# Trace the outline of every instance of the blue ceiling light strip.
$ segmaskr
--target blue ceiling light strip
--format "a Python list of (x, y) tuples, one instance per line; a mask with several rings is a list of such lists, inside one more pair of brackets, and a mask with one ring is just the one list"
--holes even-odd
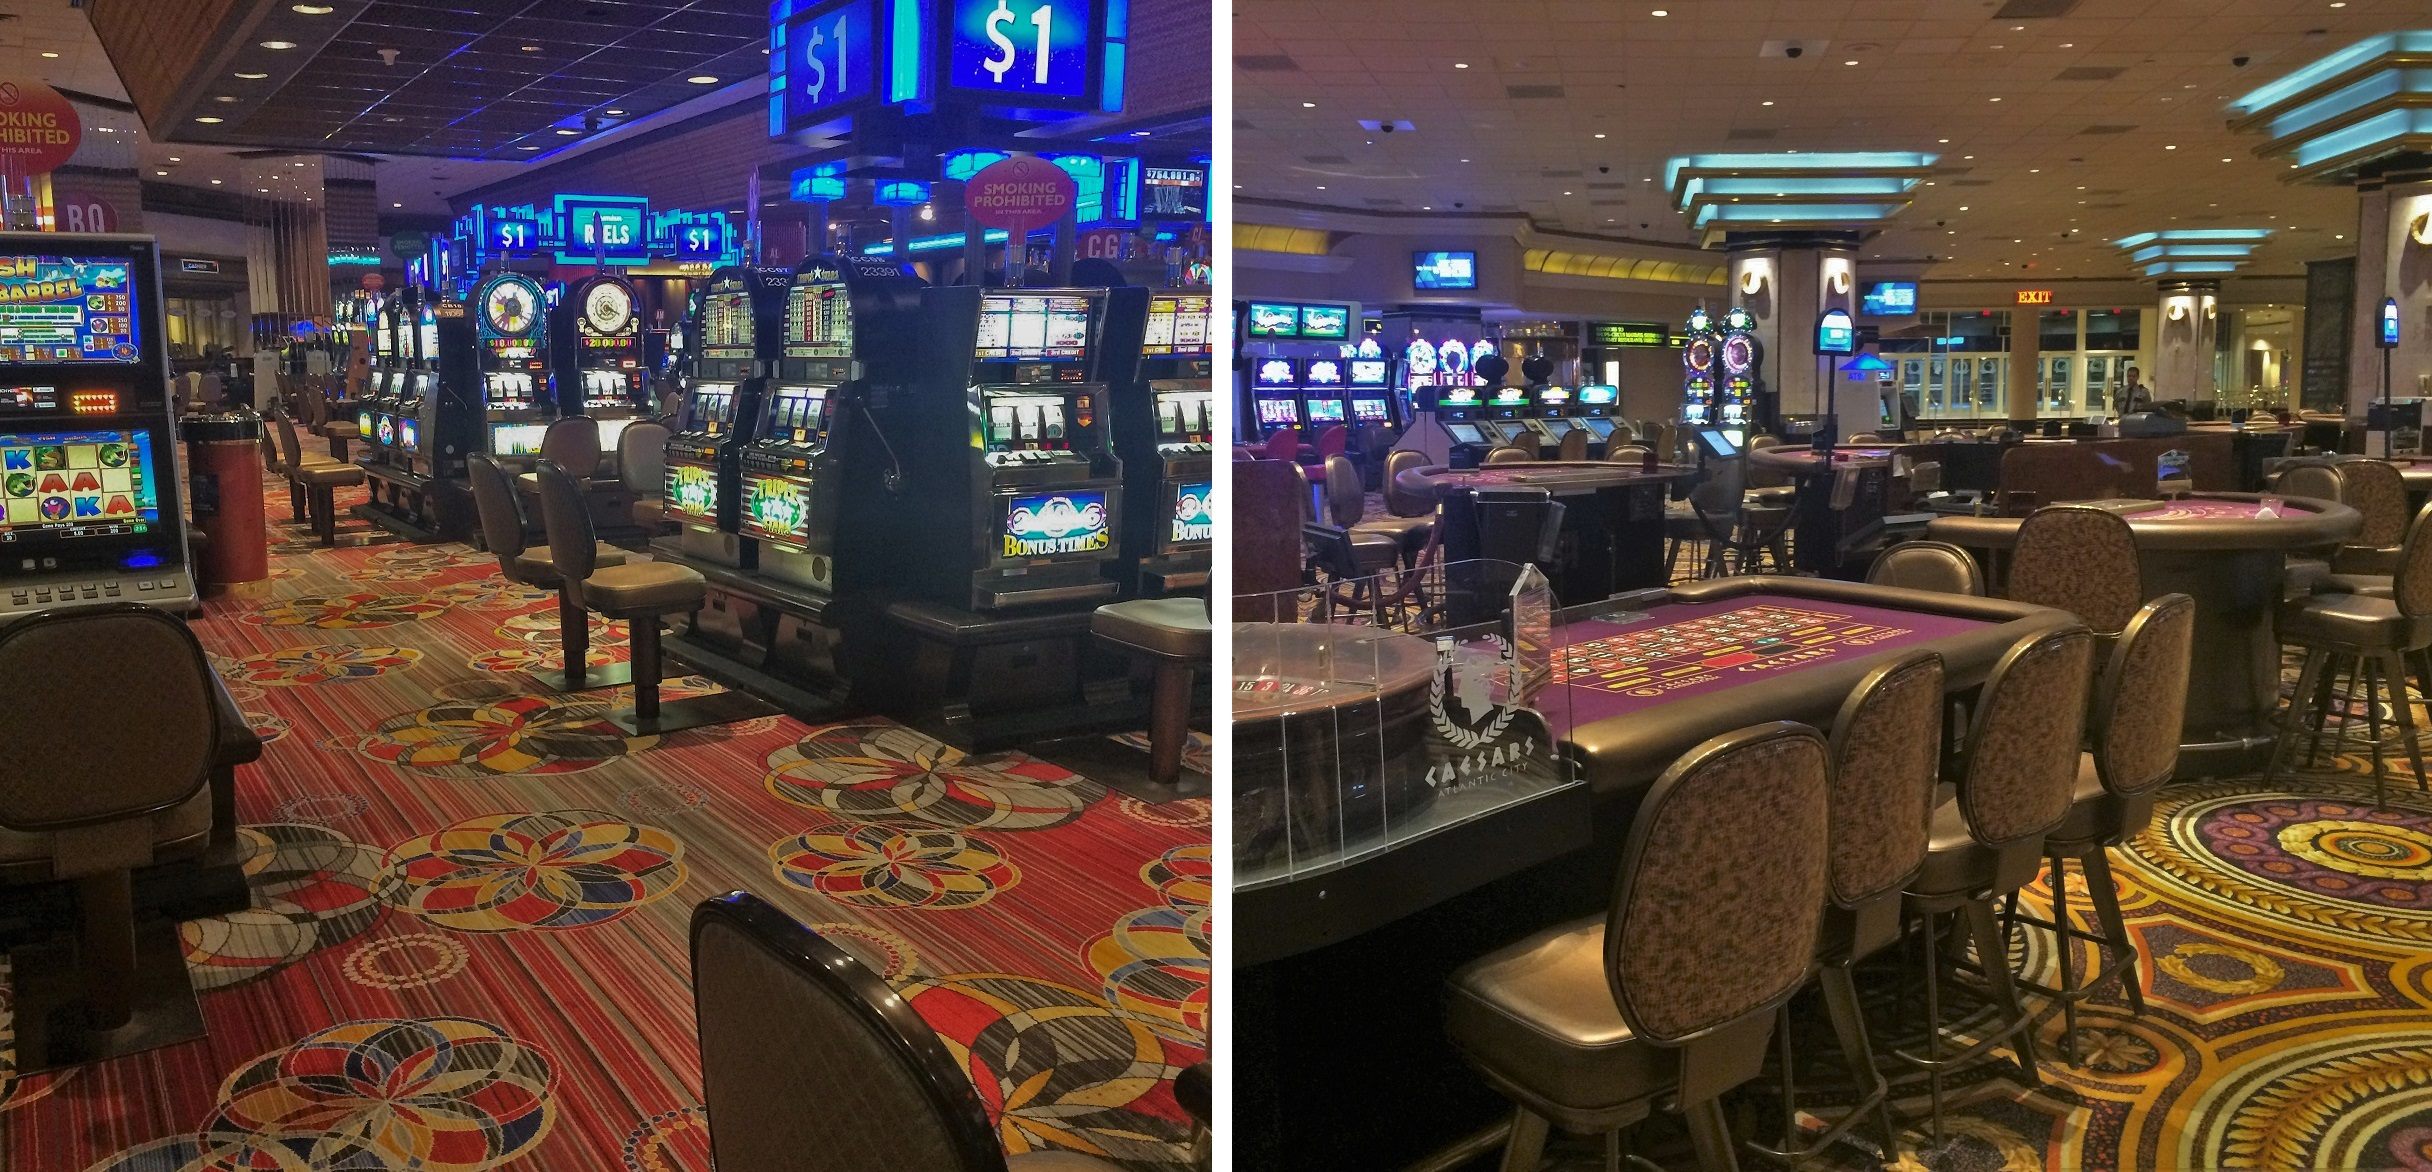
[(2287, 161), (2302, 181), (2345, 182), (2360, 168), (2395, 155), (2432, 150), (2432, 30), (2411, 30), (2369, 37), (2251, 91), (2229, 104), (2232, 130), (2262, 133), (2267, 139), (2255, 150), (2258, 155)]
[(2168, 275), (2221, 275), (2235, 272), (2251, 260), (2259, 247), (2273, 234), (2271, 229), (2177, 229), (2134, 234), (2114, 241), (2133, 265), (2140, 265), (2147, 278)]
[[(908, 245), (908, 251), (919, 253), (963, 248), (967, 236), (960, 232), (914, 238)], [(890, 239), (862, 246), (861, 255), (880, 256), (892, 255), (894, 247)], [(1000, 229), (990, 229), (984, 235), (984, 244), (1002, 244), (1008, 240), (1008, 232)]]

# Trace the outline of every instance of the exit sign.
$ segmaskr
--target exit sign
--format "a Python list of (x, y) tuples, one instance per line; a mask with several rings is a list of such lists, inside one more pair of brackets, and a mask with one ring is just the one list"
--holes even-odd
[(2049, 289), (2040, 290), (2017, 290), (2016, 295), (2016, 305), (2047, 305), (2053, 302), (2053, 291)]

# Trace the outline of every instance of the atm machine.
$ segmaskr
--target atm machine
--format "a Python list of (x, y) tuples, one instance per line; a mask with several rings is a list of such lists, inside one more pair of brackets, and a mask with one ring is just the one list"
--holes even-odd
[(1112, 576), (1124, 507), (1123, 468), (1110, 440), (1108, 372), (1137, 369), (1149, 295), (1143, 288), (1000, 288), (954, 286), (925, 289), (907, 383), (872, 395), (869, 420), (884, 449), (853, 465), (837, 562), (876, 579), (884, 618), (857, 657), (855, 680), (881, 707), (956, 744), (984, 748), (1133, 718), (1127, 664), (1098, 646), (1089, 629), (1094, 609), (1121, 593)]
[(556, 377), (556, 406), (559, 416), (581, 415), (596, 420), (603, 453), (616, 453), (623, 428), (648, 411), (649, 403), (643, 358), (641, 322), (634, 287), (618, 275), (603, 273), (573, 282), (550, 315), (551, 365)]
[(713, 273), (685, 333), (696, 344), (691, 375), (665, 450), (665, 515), (681, 527), (675, 535), (654, 540), (654, 553), (707, 571), (712, 567), (749, 568), (752, 549), (740, 536), (740, 454), (757, 427), (766, 376), (781, 352), (784, 306), (794, 283), (794, 271), (783, 267), (729, 266)]
[(1299, 363), (1293, 359), (1277, 356), (1259, 356), (1250, 360), (1251, 389), (1256, 412), (1257, 437), (1261, 442), (1280, 429), (1304, 427), (1300, 394), (1301, 377)]
[(181, 613), (197, 608), (180, 497), (183, 478), (168, 385), (156, 243), (149, 237), (0, 232), (0, 624), (70, 603), (138, 602)]
[(1312, 436), (1330, 427), (1349, 425), (1349, 411), (1346, 379), (1349, 360), (1330, 356), (1305, 359), (1301, 364), (1301, 398), (1307, 434)]
[(1121, 534), (1117, 578), (1127, 593), (1148, 596), (1202, 591), (1207, 587), (1214, 533), (1213, 462), (1214, 421), (1209, 330), (1210, 299), (1204, 295), (1152, 293), (1138, 369), (1104, 376), (1112, 395), (1112, 439), (1125, 471), (1125, 497), (1131, 502)]

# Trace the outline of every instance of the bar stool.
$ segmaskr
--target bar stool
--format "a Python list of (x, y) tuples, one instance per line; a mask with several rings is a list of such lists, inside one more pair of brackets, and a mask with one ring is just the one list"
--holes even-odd
[(662, 671), (660, 619), (665, 615), (697, 611), (706, 597), (706, 580), (699, 572), (673, 562), (630, 562), (614, 566), (598, 566), (599, 545), (578, 482), (556, 463), (543, 459), (536, 472), (552, 564), (567, 594), (579, 608), (628, 623), (632, 660), (633, 708), (613, 711), (607, 718), (630, 735), (655, 736), (710, 724), (725, 723), (774, 713), (775, 709), (743, 693), (729, 690), (662, 703), (658, 694)]
[(1806, 981), (1828, 893), (1829, 767), (1827, 745), (1815, 729), (1779, 721), (1716, 737), (1692, 749), (1655, 781), (1631, 825), (1608, 912), (1548, 928), (1459, 968), (1447, 981), (1445, 1015), (1450, 1042), (1516, 1108), (1501, 1166), (1507, 1172), (1534, 1172), (1552, 1130), (1605, 1137), (1607, 1169), (1621, 1166), (1621, 1130), (1649, 1117), (1659, 1106), (1679, 1113), (1688, 1125), (1699, 1168), (1713, 1172), (1737, 1167), (1720, 1095), (1759, 1076), (1777, 1011)]
[(1626, 443), (1609, 446), (1606, 458), (1607, 462), (1635, 465), (1643, 464), (1652, 453), (1651, 449), (1643, 445)]
[[(588, 667), (588, 619), (558, 571), (550, 547), (529, 548), (527, 544), (528, 525), (509, 473), (488, 453), (475, 453), (468, 458), (468, 475), (485, 544), (498, 559), (501, 575), (510, 581), (557, 593), (564, 664), (558, 674), (531, 673), (535, 684), (556, 692), (578, 692), (630, 683), (631, 664), (612, 665), (593, 672)], [(624, 550), (601, 544), (595, 550), (594, 567), (622, 566), (626, 560)]]
[[(2082, 756), (2068, 816), (2044, 837), (2054, 914), (2050, 921), (2019, 913), (2017, 892), (2010, 893), (2003, 940), (2014, 923), (2025, 922), (2054, 931), (2061, 980), (2056, 988), (2022, 980), (2023, 986), (2061, 1001), (2064, 1017), (2063, 1054), (2076, 1062), (2077, 1005), (2114, 979), (2120, 979), (2134, 1014), (2143, 1014), (2143, 991), (2137, 949), (2125, 928), (2106, 851), (2143, 831), (2151, 823), (2155, 791), (2176, 772), (2196, 614), (2193, 598), (2174, 592), (2146, 604), (2129, 623), (2094, 685), (2091, 750)], [(2072, 858), (2080, 860), (2099, 932), (2083, 931), (2070, 922), (2065, 863)], [(2105, 958), (2101, 975), (2082, 984), (2076, 983), (2074, 942), (2093, 942)]]
[(2408, 497), (2402, 473), (2393, 464), (2367, 457), (2357, 456), (2336, 459), (2330, 464), (2339, 486), (2338, 500), (2357, 510), (2363, 519), (2358, 533), (2338, 549), (2331, 559), (2331, 570), (2337, 574), (2393, 574), (2409, 525)]
[(1861, 1084), (1862, 1096), (1837, 1123), (1802, 1147), (1791, 1144), (1798, 1132), (1789, 1004), (1783, 1005), (1777, 1029), (1784, 1114), (1783, 1147), (1755, 1149), (1793, 1163), (1813, 1159), (1869, 1114), (1875, 1116), (1884, 1164), (1899, 1159), (1898, 1134), (1888, 1109), (1889, 1089), (1877, 1068), (1852, 974), (1854, 965), (1900, 939), (1902, 888), (1924, 864), (1939, 764), (1944, 694), (1944, 664), (1937, 652), (1913, 652), (1874, 669), (1852, 692), (1838, 712), (1831, 736), (1829, 899), (1815, 951), (1816, 972), (1828, 1016), (1844, 1059)]
[[(1402, 489), (1397, 480), (1399, 472), (1422, 466), (1425, 457), (1417, 451), (1399, 450), (1388, 454), (1385, 461), (1381, 490), (1388, 517), (1359, 521), (1351, 527), (1355, 535), (1382, 535), (1394, 538), (1405, 566), (1415, 565), (1423, 551), (1431, 544), (1436, 532), (1436, 513), (1434, 501)], [(1333, 468), (1329, 466), (1328, 481), (1330, 488), (1336, 476)]]
[(1985, 592), (1982, 569), (1968, 550), (1946, 542), (1913, 539), (1886, 547), (1868, 568), (1866, 580), (1869, 584), (1981, 597)]
[(627, 426), (618, 437), (618, 474), (623, 486), (633, 497), (630, 519), (648, 534), (658, 534), (665, 526), (665, 445), (670, 433), (668, 428), (655, 422), (639, 420)]
[[(2305, 649), (2306, 659), (2267, 772), (2267, 781), (2277, 781), (2285, 754), (2309, 722), (2296, 706), (2311, 703), (2311, 734), (2305, 759), (2310, 764), (2329, 722), (2333, 687), (2342, 660), (2350, 664), (2350, 696), (2359, 677), (2364, 683), (2377, 808), (2387, 800), (2381, 736), (2381, 697), (2386, 694), (2420, 784), (2432, 787), (2424, 771), (2410, 699), (2407, 694), (2407, 656), (2432, 654), (2432, 545), (2432, 506), (2428, 506), (2409, 527), (2386, 598), (2364, 593), (2324, 593), (2282, 602), (2275, 619), (2280, 642)], [(2334, 753), (2343, 747), (2350, 719), (2343, 711)], [(2355, 583), (2371, 590), (2369, 579)]]
[[(537, 458), (554, 463), (574, 477), (586, 491), (597, 475), (601, 456), (597, 422), (587, 417), (575, 416), (552, 421), (544, 431)], [(539, 492), (537, 471), (523, 474), (516, 479), (521, 492), (532, 494)]]
[(2139, 557), (2132, 527), (2116, 513), (2088, 506), (2061, 504), (2035, 509), (2020, 525), (2010, 560), (2006, 591), (2010, 600), (2064, 610), (2074, 615), (2107, 640), (2122, 631), (2144, 601)]
[(282, 464), (279, 471), (291, 484), (291, 506), (297, 493), (303, 496), (312, 529), (324, 547), (335, 546), (336, 528), (334, 496), (336, 487), (351, 487), (365, 483), (365, 474), (360, 465), (301, 455), (296, 429), (292, 420), (274, 406), (269, 418), (278, 437)]
[[(2040, 870), (2044, 835), (2060, 825), (2070, 809), (2085, 718), (2094, 641), (2086, 627), (2075, 625), (2025, 637), (2005, 652), (1983, 686), (1959, 767), (1956, 791), (1934, 809), (1925, 864), (1905, 889), (1905, 912), (1922, 920), (1927, 1025), (1925, 1054), (1895, 1049), (1895, 1056), (1928, 1075), (1933, 1140), (1942, 1142), (1942, 1084), (1949, 1070), (1977, 1060), (2008, 1040), (2028, 1081), (2040, 1084), (2033, 1038), (2033, 1020), (2019, 1002), (1992, 910), (1993, 903), (2033, 881)], [(1997, 1020), (1975, 1040), (1946, 1056), (1943, 1047), (1956, 1041), (1943, 1032), (1937, 920), (1954, 910), (1961, 915), (1993, 997)]]
[(1207, 601), (1196, 597), (1167, 597), (1116, 602), (1098, 607), (1092, 617), (1092, 631), (1097, 637), (1153, 664), (1150, 734), (1151, 777), (1159, 786), (1174, 786), (1180, 778), (1182, 757), (1189, 738), (1189, 720), (1196, 673), (1212, 661), (1212, 637)]

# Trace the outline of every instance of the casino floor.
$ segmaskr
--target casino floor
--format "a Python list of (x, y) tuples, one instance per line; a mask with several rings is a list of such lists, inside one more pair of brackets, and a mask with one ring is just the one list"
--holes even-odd
[[(184, 925), (183, 944), (209, 1035), (194, 1042), (56, 1073), (16, 1076), (9, 1005), (0, 993), (0, 1167), (19, 1172), (277, 1167), (396, 1167), (378, 1152), (411, 1153), (424, 1169), (708, 1169), (686, 935), (692, 905), (735, 887), (757, 890), (885, 975), (967, 1064), (1007, 1152), (1095, 1151), (1138, 1170), (1182, 1168), (1188, 1123), (1169, 1080), (1206, 1054), (1208, 803), (1144, 804), (1024, 752), (967, 756), (884, 719), (814, 726), (779, 716), (650, 738), (625, 736), (602, 719), (613, 694), (542, 695), (506, 682), (558, 653), (554, 596), (501, 581), (495, 559), (459, 544), (368, 544), (369, 528), (350, 522), (334, 550), (289, 524), (283, 486), (272, 491), (273, 581), (265, 598), (214, 601), (193, 628), (267, 749), (236, 789), (253, 909)], [(594, 663), (624, 661), (624, 639), (594, 620)], [(709, 687), (698, 677), (673, 686), (677, 696)]]

